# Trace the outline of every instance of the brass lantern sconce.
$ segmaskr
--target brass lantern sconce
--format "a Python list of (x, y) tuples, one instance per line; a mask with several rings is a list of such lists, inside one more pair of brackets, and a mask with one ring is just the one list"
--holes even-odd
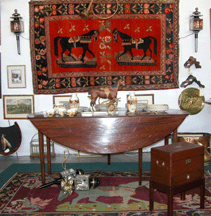
[(24, 24), (22, 20), (21, 22), (22, 17), (20, 17), (20, 15), (17, 11), (17, 9), (13, 10), (15, 11), (14, 15), (13, 13), (11, 18), (14, 20), (10, 21), (11, 32), (12, 32), (16, 35), (17, 45), (18, 54), (20, 55), (20, 34), (24, 32)]
[(195, 8), (195, 12), (194, 10), (193, 15), (191, 15), (190, 20), (190, 30), (194, 32), (195, 34), (195, 52), (199, 51), (198, 50), (198, 35), (199, 31), (203, 29), (203, 19), (202, 19), (199, 17), (203, 15), (199, 15), (201, 14), (198, 10), (198, 8)]

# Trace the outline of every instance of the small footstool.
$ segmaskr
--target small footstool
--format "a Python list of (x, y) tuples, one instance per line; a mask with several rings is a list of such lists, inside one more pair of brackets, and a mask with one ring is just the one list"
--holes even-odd
[(151, 148), (151, 168), (150, 191), (150, 211), (154, 210), (153, 209), (154, 197), (154, 189), (155, 189), (168, 195), (168, 216), (173, 216), (173, 197), (175, 194), (182, 193), (181, 198), (185, 199), (184, 192), (200, 186), (200, 208), (204, 208), (205, 179), (204, 176), (204, 146), (199, 145), (185, 142), (175, 143), (176, 144), (167, 145), (159, 147)]

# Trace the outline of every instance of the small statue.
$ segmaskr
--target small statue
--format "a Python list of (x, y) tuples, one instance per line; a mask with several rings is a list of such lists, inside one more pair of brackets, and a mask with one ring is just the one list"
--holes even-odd
[(89, 91), (89, 95), (91, 95), (90, 100), (91, 100), (90, 105), (92, 111), (96, 111), (95, 107), (95, 103), (98, 97), (100, 98), (109, 99), (109, 104), (108, 109), (112, 109), (112, 110), (116, 108), (115, 101), (116, 103), (118, 102), (117, 97), (117, 93), (120, 86), (125, 86), (125, 82), (121, 79), (120, 78), (117, 82), (110, 87), (108, 87), (97, 89), (93, 89)]

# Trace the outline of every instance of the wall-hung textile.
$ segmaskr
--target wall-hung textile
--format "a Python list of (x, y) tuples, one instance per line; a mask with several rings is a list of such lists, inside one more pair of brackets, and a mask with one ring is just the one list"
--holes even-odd
[[(179, 0), (138, 0), (128, 1), (122, 0), (117, 3), (115, 0), (94, 0), (88, 19), (84, 19), (79, 15), (88, 7), (89, 1), (83, 0), (48, 0), (44, 1), (36, 1), (30, 2), (30, 39), (34, 92), (36, 94), (51, 94), (73, 92), (87, 92), (92, 88), (109, 86), (113, 84), (121, 77), (127, 84), (120, 90), (139, 90), (162, 89), (178, 88), (178, 8)], [(112, 16), (110, 19), (102, 19)]]

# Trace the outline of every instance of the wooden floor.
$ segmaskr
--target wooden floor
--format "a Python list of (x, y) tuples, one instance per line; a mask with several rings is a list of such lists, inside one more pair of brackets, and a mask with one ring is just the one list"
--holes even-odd
[[(11, 157), (11, 155), (5, 156), (6, 155), (0, 156), (0, 165), (1, 163), (0, 169), (0, 173), (10, 166), (11, 164), (20, 163), (29, 163), (27, 164), (34, 163), (40, 163), (39, 158), (32, 158), (28, 156), (19, 156), (14, 153)], [(70, 154), (66, 162), (69, 163), (86, 163), (93, 162), (91, 163), (103, 162), (107, 162), (107, 156), (89, 157), (80, 157), (76, 154)], [(138, 162), (138, 153), (136, 152), (128, 152), (130, 153), (126, 153), (111, 155), (111, 163), (118, 163), (123, 162), (121, 163), (128, 162)], [(64, 155), (60, 154), (52, 158), (51, 162), (54, 163), (62, 163), (64, 159)], [(144, 152), (143, 155), (143, 161), (150, 161), (150, 152)]]

